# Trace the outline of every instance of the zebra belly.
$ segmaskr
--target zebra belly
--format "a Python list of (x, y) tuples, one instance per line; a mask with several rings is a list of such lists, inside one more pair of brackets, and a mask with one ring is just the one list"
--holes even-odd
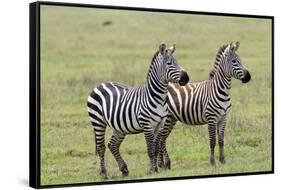
[(141, 128), (141, 127), (138, 123), (135, 116), (133, 116), (133, 119), (130, 119), (130, 118), (127, 114), (123, 120), (123, 115), (127, 113), (122, 112), (124, 113), (120, 113), (121, 117), (120, 117), (114, 121), (110, 120), (107, 119), (107, 123), (109, 127), (113, 129), (114, 131), (119, 132), (123, 134), (135, 134), (143, 132), (143, 128)]
[(190, 125), (202, 125), (207, 123), (207, 120), (205, 116), (204, 111), (203, 104), (202, 106), (199, 104), (193, 104), (197, 106), (191, 106), (183, 104), (180, 106), (174, 107), (173, 109), (169, 109), (170, 112), (175, 120), (177, 120), (183, 123)]
[(191, 120), (193, 121), (189, 120), (185, 120), (181, 119), (179, 121), (185, 124), (190, 125), (202, 125), (207, 124), (207, 122), (204, 118), (204, 120)]

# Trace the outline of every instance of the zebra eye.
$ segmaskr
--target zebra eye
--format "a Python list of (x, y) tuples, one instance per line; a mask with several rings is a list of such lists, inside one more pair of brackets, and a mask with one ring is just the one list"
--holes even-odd
[(171, 62), (167, 62), (167, 65), (172, 65), (172, 63)]
[(236, 60), (232, 60), (232, 63), (236, 63)]

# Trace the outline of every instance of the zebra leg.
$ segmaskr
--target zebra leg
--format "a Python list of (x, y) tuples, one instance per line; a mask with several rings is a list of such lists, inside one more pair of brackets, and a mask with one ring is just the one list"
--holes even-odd
[(224, 119), (220, 121), (217, 127), (218, 140), (219, 148), (219, 161), (223, 164), (225, 164), (224, 147), (224, 131), (226, 123), (226, 119), (224, 117)]
[(162, 168), (167, 169), (171, 169), (171, 163), (168, 152), (167, 153), (166, 145), (166, 141), (164, 141), (164, 143), (163, 141), (161, 145), (162, 147), (161, 146), (162, 154), (162, 160), (158, 163), (159, 165), (159, 167), (161, 167), (161, 163), (162, 165), (163, 163)]
[(155, 138), (154, 141), (154, 146), (155, 146), (154, 150), (153, 161), (153, 166), (154, 164), (156, 168), (156, 172), (158, 171), (157, 162), (158, 157), (159, 153), (159, 148), (160, 148), (159, 144), (160, 140), (160, 136), (159, 133), (158, 133)]
[(171, 169), (171, 163), (169, 155), (167, 151), (166, 144), (166, 140), (163, 145), (164, 146), (163, 150), (164, 160), (164, 168), (167, 169)]
[(156, 159), (157, 165), (159, 168), (163, 168), (164, 167), (163, 152), (163, 144), (162, 146), (165, 137), (164, 135), (166, 130), (168, 129), (165, 128), (161, 128), (158, 133), (157, 136), (158, 141), (157, 143), (158, 153)]
[(147, 127), (144, 127), (144, 133), (147, 146), (147, 150), (150, 161), (150, 173), (157, 172), (158, 172), (157, 166), (155, 160), (155, 156), (156, 148), (154, 139), (154, 135), (150, 127), (149, 126), (145, 126)]
[(157, 164), (159, 168), (163, 168), (164, 166), (163, 151), (163, 142), (164, 144), (163, 139), (165, 137), (161, 136), (160, 137), (158, 144), (159, 150), (157, 158)]
[(215, 164), (215, 160), (214, 153), (216, 142), (216, 127), (217, 125), (215, 121), (213, 120), (209, 120), (208, 123), (209, 141), (210, 139), (210, 163), (213, 167)]
[(113, 155), (117, 163), (118, 163), (119, 169), (122, 173), (123, 176), (128, 176), (129, 173), (127, 165), (121, 156), (119, 149), (121, 144), (125, 137), (125, 136), (126, 135), (114, 132), (108, 144), (108, 147)]
[[(171, 163), (169, 155), (167, 151), (166, 145), (166, 141), (168, 137), (173, 129), (174, 125), (176, 124), (177, 120), (175, 119), (170, 115), (168, 115), (166, 120), (165, 125), (160, 132), (159, 150), (158, 161), (158, 166), (167, 169), (171, 169)], [(164, 160), (163, 158), (164, 156)]]
[(104, 157), (105, 153), (105, 148), (106, 150), (104, 139), (105, 129), (107, 129), (103, 126), (97, 125), (95, 125), (92, 123), (94, 126), (95, 137), (96, 145), (96, 153), (98, 154), (100, 161), (100, 175), (102, 178), (103, 179), (107, 179), (107, 174), (105, 165), (105, 161)]
[(161, 131), (161, 136), (159, 142), (159, 148), (158, 163), (158, 167), (161, 168), (170, 169), (171, 167), (171, 163), (166, 147), (166, 141), (168, 137), (172, 130), (173, 126), (170, 128), (163, 128)]

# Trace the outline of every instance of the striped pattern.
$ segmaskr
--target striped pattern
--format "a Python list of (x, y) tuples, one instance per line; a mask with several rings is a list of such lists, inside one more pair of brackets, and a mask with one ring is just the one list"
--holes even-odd
[(236, 43), (222, 46), (217, 53), (213, 68), (210, 73), (209, 80), (197, 83), (189, 83), (185, 86), (181, 86), (171, 83), (168, 88), (168, 96), (169, 114), (164, 127), (161, 131), (161, 140), (159, 141), (160, 151), (158, 159), (158, 163), (159, 167), (163, 167), (170, 168), (170, 160), (165, 146), (166, 139), (177, 121), (190, 125), (197, 125), (208, 124), (208, 128), (210, 143), (210, 161), (213, 166), (215, 164), (214, 153), (216, 142), (216, 134), (218, 135), (219, 153), (219, 159), (221, 163), (225, 163), (224, 153), (223, 149), (224, 145), (224, 130), (226, 123), (226, 118), (227, 114), (230, 110), (231, 106), (230, 90), (231, 86), (231, 78), (233, 77), (240, 80), (244, 83), (249, 82), (251, 76), (241, 63), (240, 59), (236, 52), (239, 46), (239, 42)]
[(153, 172), (157, 171), (157, 145), (159, 144), (156, 137), (160, 127), (164, 125), (165, 118), (168, 114), (167, 95), (168, 81), (178, 82), (184, 85), (187, 83), (188, 79), (187, 73), (181, 70), (172, 54), (175, 50), (175, 45), (167, 50), (165, 45), (161, 44), (159, 49), (153, 57), (148, 73), (146, 83), (135, 88), (131, 88), (125, 85), (114, 82), (108, 82), (98, 85), (89, 96), (87, 105), (90, 118), (95, 134), (96, 150), (100, 160), (100, 175), (105, 179), (107, 176), (104, 157), (105, 149), (104, 135), (105, 135), (106, 126), (110, 127), (113, 131), (113, 134), (108, 144), (108, 147), (117, 161), (120, 170), (125, 177), (129, 173), (128, 168), (119, 151), (120, 144), (121, 144), (127, 134), (134, 134), (144, 132), (147, 145), (148, 154), (150, 161), (150, 171)]

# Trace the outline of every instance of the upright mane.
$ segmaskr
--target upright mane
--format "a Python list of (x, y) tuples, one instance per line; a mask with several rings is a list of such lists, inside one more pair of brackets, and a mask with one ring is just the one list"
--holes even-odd
[(153, 56), (151, 62), (148, 72), (147, 77), (147, 81), (149, 78), (154, 65), (152, 64), (156, 61), (155, 60), (159, 53), (159, 51), (157, 51)]
[(213, 69), (209, 72), (209, 79), (212, 79), (217, 71), (217, 69), (221, 61), (221, 57), (222, 58), (224, 52), (228, 45), (225, 45), (221, 46), (217, 52), (215, 60), (213, 65)]

